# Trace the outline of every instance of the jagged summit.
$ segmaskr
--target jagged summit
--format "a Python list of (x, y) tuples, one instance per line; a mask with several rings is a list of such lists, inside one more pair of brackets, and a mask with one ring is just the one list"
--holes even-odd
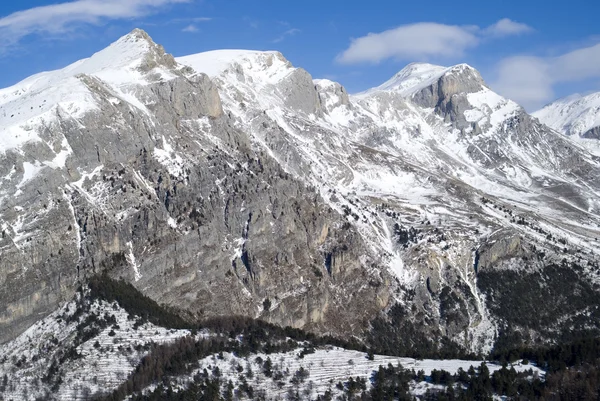
[(260, 96), (252, 96), (261, 109), (268, 109), (277, 105), (284, 108), (288, 108), (294, 112), (302, 112), (308, 115), (321, 115), (321, 111), (318, 97), (313, 80), (309, 73), (301, 68), (297, 68), (278, 51), (224, 50), (216, 50), (175, 59), (178, 63), (187, 66), (200, 73), (204, 73), (230, 87), (227, 93), (245, 92), (254, 93), (260, 93)]
[(449, 68), (446, 67), (424, 63), (411, 63), (393, 76), (392, 78), (376, 88), (379, 90), (397, 90), (401, 92), (408, 91), (429, 81), (438, 78)]
[(151, 44), (155, 43), (151, 37), (147, 32), (140, 28), (134, 28), (129, 34), (125, 35), (117, 41), (137, 41), (142, 40), (147, 42)]
[(122, 37), (103, 50), (93, 55), (87, 62), (89, 68), (91, 73), (108, 69), (115, 70), (123, 68), (133, 71), (137, 71), (142, 73), (146, 73), (157, 67), (162, 67), (168, 69), (175, 67), (176, 63), (173, 57), (165, 52), (164, 48), (153, 41), (149, 34), (140, 29), (134, 29), (132, 32)]

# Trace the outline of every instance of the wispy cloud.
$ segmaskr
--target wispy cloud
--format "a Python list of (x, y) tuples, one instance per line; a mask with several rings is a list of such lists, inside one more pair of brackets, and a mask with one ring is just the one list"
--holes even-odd
[(244, 16), (243, 19), (250, 27), (254, 29), (258, 29), (260, 25), (260, 22), (257, 20), (248, 16)]
[(189, 33), (195, 33), (199, 32), (199, 28), (195, 25), (194, 24), (190, 24), (182, 29), (182, 32)]
[(208, 22), (213, 20), (213, 18), (209, 17), (192, 17), (190, 18), (176, 18), (172, 19), (167, 22), (168, 24), (187, 23), (193, 23)]
[(106, 21), (141, 17), (156, 12), (165, 6), (178, 3), (186, 3), (192, 0), (78, 0), (45, 6), (36, 7), (13, 13), (0, 19), (0, 49), (16, 44), (23, 38), (32, 34), (59, 34), (71, 31), (82, 24), (91, 24), (96, 25)]
[(279, 43), (285, 40), (287, 38), (285, 37), (293, 36), (301, 32), (301, 30), (299, 29), (293, 28), (284, 32), (278, 37), (271, 42), (275, 43)]
[(483, 30), (484, 33), (491, 36), (502, 37), (506, 36), (519, 35), (529, 33), (534, 31), (534, 29), (526, 24), (513, 21), (507, 18), (504, 18), (492, 25)]
[(489, 27), (447, 25), (443, 24), (427, 22), (405, 25), (379, 33), (370, 33), (365, 36), (352, 40), (350, 46), (337, 57), (337, 61), (344, 64), (367, 63), (378, 63), (384, 60), (392, 58), (403, 60), (426, 59), (432, 57), (461, 57), (466, 50), (477, 46), (487, 37), (497, 37), (521, 34), (533, 30), (529, 26), (506, 19), (502, 19)]
[(504, 59), (499, 63), (497, 79), (491, 85), (495, 90), (519, 103), (527, 109), (532, 111), (537, 109), (555, 98), (554, 88), (560, 84), (578, 82), (583, 82), (587, 80), (600, 78), (600, 43), (590, 46), (576, 49), (558, 56), (550, 57), (522, 56), (515, 56)]

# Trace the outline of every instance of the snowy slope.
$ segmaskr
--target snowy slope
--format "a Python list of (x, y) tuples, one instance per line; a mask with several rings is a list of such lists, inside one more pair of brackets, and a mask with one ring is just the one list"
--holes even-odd
[(97, 109), (97, 103), (89, 87), (81, 79), (81, 75), (94, 76), (112, 87), (116, 97), (128, 101), (139, 107), (139, 101), (131, 95), (129, 88), (139, 84), (146, 84), (152, 80), (174, 78), (166, 69), (159, 68), (152, 72), (154, 76), (148, 78), (148, 72), (143, 69), (154, 46), (142, 31), (135, 31), (87, 59), (81, 60), (63, 69), (34, 75), (11, 87), (0, 90), (0, 152), (20, 146), (24, 142), (39, 140), (30, 127), (52, 118), (53, 112), (59, 109), (75, 118), (81, 117), (86, 113)]
[[(135, 324), (137, 319), (129, 316), (127, 312), (115, 304), (99, 301), (86, 306), (86, 312), (76, 317), (74, 316), (80, 304), (88, 301), (79, 297), (33, 326), (12, 342), (0, 347), (0, 378), (6, 375), (7, 387), (3, 395), (4, 399), (22, 400), (47, 399), (76, 400), (87, 399), (90, 395), (100, 392), (108, 392), (119, 386), (134, 370), (142, 358), (148, 354), (148, 345), (152, 343), (160, 344), (173, 342), (178, 339), (190, 335), (189, 330), (170, 330), (148, 323), (139, 326)], [(90, 329), (89, 316), (99, 319), (109, 316), (116, 320), (112, 323), (84, 342), (77, 341), (78, 329)], [(59, 361), (58, 372), (50, 376), (51, 367)], [(56, 377), (63, 378), (55, 386)]]
[[(343, 396), (343, 392), (335, 386), (340, 382), (345, 383), (349, 378), (366, 380), (368, 390), (371, 385), (370, 379), (380, 366), (386, 367), (390, 364), (394, 366), (401, 365), (404, 369), (424, 372), (425, 376), (430, 376), (433, 370), (444, 370), (455, 375), (461, 367), (466, 372), (472, 366), (477, 369), (483, 361), (455, 360), (418, 360), (411, 358), (400, 358), (374, 354), (372, 361), (368, 359), (366, 353), (330, 346), (318, 349), (314, 352), (300, 358), (301, 348), (288, 353), (258, 354), (243, 358), (226, 352), (221, 356), (213, 355), (200, 361), (197, 373), (205, 369), (211, 371), (217, 366), (223, 376), (231, 380), (235, 388), (239, 388), (246, 379), (244, 377), (247, 373), (240, 373), (239, 366), (245, 372), (250, 370), (255, 374), (248, 382), (260, 393), (264, 393), (267, 399), (284, 399), (290, 390), (299, 390), (306, 399), (315, 399), (329, 391), (334, 397)], [(283, 372), (283, 379), (265, 376), (261, 365), (256, 359), (264, 361), (270, 358), (273, 364), (273, 372)], [(534, 366), (517, 363), (509, 367), (514, 367), (516, 372), (525, 372), (531, 369), (543, 379), (545, 372)], [(308, 374), (300, 384), (294, 384), (288, 379), (301, 369), (307, 370)], [(427, 387), (427, 383), (411, 381), (412, 394), (421, 395), (420, 390)], [(495, 363), (486, 362), (491, 374), (503, 367)], [(182, 377), (177, 383), (186, 381)]]
[[(232, 49), (230, 50), (216, 50), (178, 58), (178, 62), (182, 64), (187, 65), (195, 69), (196, 71), (205, 73), (211, 77), (215, 77), (219, 75), (234, 63), (251, 63), (252, 59), (272, 56), (277, 54), (277, 52), (264, 52), (248, 50), (240, 50)], [(279, 70), (275, 67), (274, 71)]]
[[(1, 395), (7, 399), (22, 401), (41, 399), (85, 400), (100, 394), (108, 394), (128, 379), (152, 347), (171, 344), (181, 338), (192, 336), (189, 330), (171, 330), (148, 323), (138, 324), (139, 317), (130, 315), (116, 303), (110, 304), (104, 301), (90, 302), (79, 296), (54, 313), (37, 323), (11, 343), (0, 347), (0, 376), (5, 384), (5, 391)], [(268, 399), (282, 399), (290, 389), (300, 389), (312, 400), (330, 390), (334, 395), (343, 393), (335, 387), (338, 382), (345, 382), (350, 378), (364, 378), (369, 389), (371, 376), (380, 366), (399, 365), (408, 370), (421, 371), (428, 377), (434, 369), (456, 374), (460, 368), (466, 371), (472, 366), (477, 369), (483, 361), (467, 360), (441, 360), (404, 358), (374, 354), (371, 360), (366, 353), (332, 346), (323, 346), (301, 357), (303, 347), (288, 352), (247, 354), (243, 356), (225, 352), (208, 356), (189, 365), (196, 367), (189, 374), (168, 377), (176, 389), (186, 388), (192, 381), (194, 376), (206, 369), (212, 372), (217, 367), (225, 380), (231, 381), (236, 389), (247, 381), (259, 393), (264, 393)], [(107, 318), (114, 319), (111, 324), (95, 332), (84, 341), (79, 340), (80, 330), (88, 330), (97, 322)], [(532, 371), (543, 379), (546, 373), (538, 367), (517, 362), (510, 366), (518, 372)], [(280, 372), (283, 376), (277, 380), (277, 373), (267, 377), (260, 362), (269, 359), (273, 362), (273, 372)], [(293, 384), (290, 377), (301, 368), (308, 372), (300, 384)], [(428, 387), (427, 382), (413, 382), (410, 384), (415, 395)], [(218, 335), (205, 330), (195, 336), (197, 340)], [(491, 374), (502, 368), (498, 363), (486, 362)], [(144, 391), (148, 392), (156, 388), (154, 383)]]
[(531, 114), (536, 117), (542, 122), (552, 128), (568, 136), (583, 137), (594, 128), (600, 127), (600, 93), (594, 93), (586, 96), (574, 95), (556, 101)]

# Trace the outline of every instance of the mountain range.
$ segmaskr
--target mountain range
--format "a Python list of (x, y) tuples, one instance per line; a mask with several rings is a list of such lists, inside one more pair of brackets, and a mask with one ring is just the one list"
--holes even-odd
[(486, 354), (495, 349), (554, 343), (600, 333), (600, 273), (598, 262), (600, 219), (599, 94), (558, 101), (531, 115), (514, 102), (495, 93), (476, 70), (465, 64), (443, 67), (422, 63), (410, 64), (382, 85), (352, 96), (340, 83), (314, 78), (276, 52), (222, 50), (175, 58), (137, 29), (100, 52), (60, 70), (38, 74), (0, 92), (0, 344), (20, 344), (31, 326), (40, 331), (40, 323), (72, 301), (81, 287), (98, 274), (127, 281), (146, 296), (189, 320), (200, 321), (218, 316), (244, 316), (325, 335), (347, 338), (406, 354)]

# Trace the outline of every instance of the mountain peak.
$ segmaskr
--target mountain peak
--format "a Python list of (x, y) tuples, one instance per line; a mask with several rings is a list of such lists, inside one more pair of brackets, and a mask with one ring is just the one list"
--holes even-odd
[(123, 68), (130, 69), (137, 69), (139, 72), (146, 73), (155, 68), (160, 66), (170, 69), (176, 66), (174, 58), (169, 54), (167, 54), (162, 46), (155, 43), (147, 32), (141, 29), (137, 28), (128, 34), (122, 37), (103, 50), (93, 55), (87, 62), (102, 69), (108, 68), (113, 69)]
[(122, 37), (120, 40), (127, 41), (135, 41), (144, 40), (150, 43), (154, 43), (154, 42), (148, 33), (142, 29), (138, 28), (135, 28), (128, 34)]
[(485, 85), (480, 73), (475, 69), (467, 64), (460, 64), (450, 67), (446, 67), (427, 63), (415, 62), (408, 65), (398, 72), (389, 80), (379, 86), (369, 90), (364, 93), (369, 93), (377, 91), (392, 91), (400, 93), (403, 96), (410, 96), (432, 85), (444, 76), (452, 76), (464, 83), (470, 88), (474, 85), (480, 87)]
[[(72, 107), (82, 112), (95, 108), (94, 101), (86, 84), (82, 82), (82, 76), (92, 76), (101, 80), (116, 89), (138, 84), (142, 85), (164, 79), (173, 79), (176, 75), (175, 68), (177, 64), (172, 56), (166, 53), (163, 47), (153, 42), (150, 36), (142, 29), (136, 29), (90, 57), (73, 63), (62, 69), (40, 73), (26, 79), (9, 88), (0, 89), (0, 106), (3, 110), (0, 120), (0, 130), (27, 122), (51, 110), (59, 103), (68, 109)], [(10, 142), (0, 141), (0, 150), (11, 148), (23, 142), (19, 140)]]

